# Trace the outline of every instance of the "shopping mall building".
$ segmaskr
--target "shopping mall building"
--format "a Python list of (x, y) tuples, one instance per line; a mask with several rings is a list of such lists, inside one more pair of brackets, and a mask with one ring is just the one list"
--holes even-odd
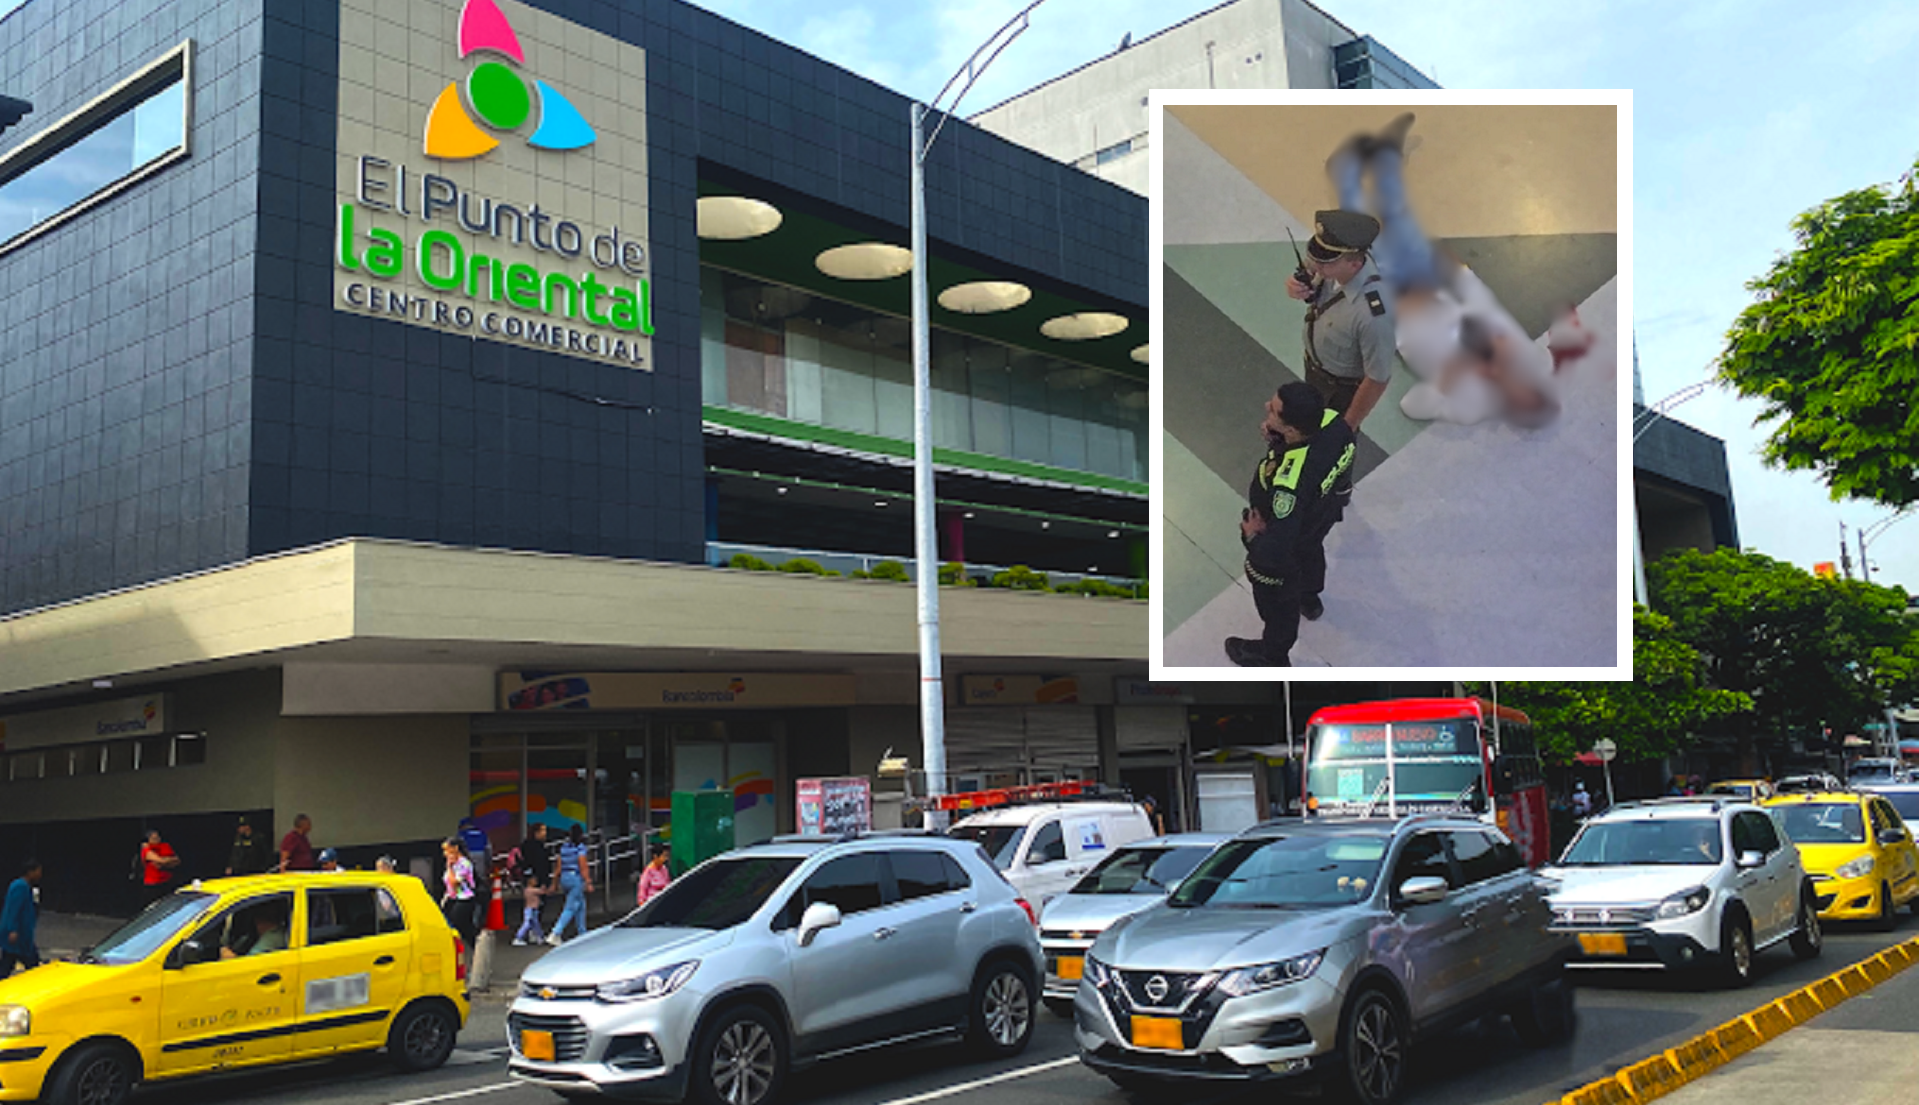
[[(159, 826), (199, 874), (218, 870), (237, 814), (283, 828), (309, 812), (316, 843), (423, 857), (467, 815), (505, 842), (533, 820), (622, 831), (663, 823), (672, 790), (732, 786), (742, 841), (790, 828), (795, 779), (872, 773), (888, 749), (919, 763), (914, 592), (885, 561), (911, 562), (908, 99), (694, 6), (464, 0), (28, 0), (0, 20), (0, 91), (34, 106), (0, 141), (0, 787), (0, 864), (38, 853), (63, 907), (115, 906), (139, 832)], [(957, 585), (942, 590), (948, 741), (958, 783), (1100, 774), (1187, 804), (1195, 731), (1284, 734), (1278, 688), (1145, 683), (1147, 209), (1141, 197), (954, 119), (928, 159), (933, 410), (941, 557), (979, 584), (1020, 564), (1096, 595)], [(834, 572), (748, 570), (800, 559)]]

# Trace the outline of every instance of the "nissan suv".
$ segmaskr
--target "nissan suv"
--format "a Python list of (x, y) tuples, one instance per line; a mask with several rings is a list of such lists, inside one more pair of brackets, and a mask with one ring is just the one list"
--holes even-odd
[(1280, 820), (1249, 829), (1215, 849), (1163, 902), (1115, 922), (1092, 944), (1075, 997), (1075, 1034), (1082, 1062), (1126, 1089), (1154, 1089), (1173, 1081), (1222, 1082), (1323, 1077), (1366, 1105), (1398, 1101), (1405, 1083), (1409, 1044), (1423, 1035), (1490, 1014), (1507, 1014), (1524, 1043), (1541, 1045), (1564, 1038), (1573, 1028), (1573, 996), (1564, 972), (1570, 940), (1548, 934), (1544, 884), (1525, 868), (1520, 852), (1499, 829), (1467, 817), (1432, 815), (1400, 819)]
[(1577, 967), (1716, 968), (1727, 983), (1737, 986), (1750, 981), (1754, 954), (1784, 942), (1803, 960), (1819, 955), (1823, 941), (1814, 886), (1793, 843), (1768, 813), (1748, 802), (1707, 796), (1620, 804), (1586, 821), (1556, 865), (1541, 872), (1558, 883), (1551, 897), (1554, 931), (1577, 939)]
[(511, 1076), (574, 1097), (606, 1096), (733, 1105), (763, 1105), (777, 1095), (787, 1071), (811, 1061), (891, 1042), (962, 1035), (990, 1056), (1008, 1056), (1024, 1050), (1033, 1031), (1042, 965), (1033, 913), (975, 844), (933, 835), (875, 834), (844, 840), (785, 838), (728, 852), (693, 869), (626, 918), (552, 951), (526, 971), (508, 1017)]

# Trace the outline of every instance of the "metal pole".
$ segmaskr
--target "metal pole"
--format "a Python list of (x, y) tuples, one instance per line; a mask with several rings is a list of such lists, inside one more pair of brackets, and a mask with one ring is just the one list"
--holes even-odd
[(1388, 721), (1385, 725), (1384, 739), (1387, 767), (1388, 817), (1397, 817), (1396, 788), (1396, 764), (1393, 747), (1393, 725)]
[[(1293, 796), (1294, 800), (1300, 803), (1303, 815), (1305, 770), (1299, 761), (1295, 748), (1295, 734), (1290, 687), (1290, 681), (1282, 683), (1284, 707), (1284, 721), (1286, 732), (1289, 769), (1298, 776), (1300, 781), (1298, 789), (1300, 793)], [(1286, 811), (1282, 808), (1282, 814)]]
[(1636, 497), (1635, 493), (1633, 512), (1633, 546), (1636, 600), (1640, 605), (1650, 607), (1643, 553), (1642, 537), (1640, 533)]
[(1866, 547), (1867, 542), (1865, 530), (1862, 528), (1856, 531), (1859, 545), (1859, 555), (1862, 580), (1869, 583), (1871, 579), (1871, 565), (1867, 558)]
[[(943, 682), (939, 641), (938, 552), (935, 533), (936, 507), (932, 460), (930, 407), (931, 403), (927, 274), (928, 259), (925, 226), (923, 117), (926, 109), (917, 102), (910, 104), (911, 132), (912, 295), (914, 383), (915, 505), (918, 635), (923, 751), (928, 797), (947, 794), (943, 707)], [(929, 810), (925, 826), (938, 832), (946, 827), (945, 811)]]
[(1615, 803), (1613, 784), (1610, 769), (1610, 759), (1602, 759), (1602, 766), (1606, 785), (1607, 797), (1607, 808), (1610, 809)]

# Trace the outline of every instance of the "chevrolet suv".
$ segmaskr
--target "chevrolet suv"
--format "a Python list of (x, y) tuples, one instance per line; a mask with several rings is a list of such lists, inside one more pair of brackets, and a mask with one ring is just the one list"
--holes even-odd
[(710, 1105), (763, 1105), (776, 1096), (788, 1071), (805, 1063), (886, 1043), (962, 1035), (988, 1056), (1009, 1056), (1025, 1049), (1035, 1025), (1042, 957), (1032, 913), (977, 845), (931, 834), (872, 834), (852, 839), (786, 838), (729, 852), (696, 867), (626, 918), (549, 953), (526, 972), (508, 1016), (511, 1076), (574, 1097), (606, 1096), (671, 1101), (690, 1097)]
[(1802, 960), (1819, 955), (1823, 940), (1814, 885), (1794, 844), (1766, 812), (1748, 802), (1707, 796), (1620, 804), (1586, 821), (1558, 863), (1542, 872), (1558, 884), (1551, 898), (1554, 931), (1577, 938), (1579, 950), (1574, 967), (1716, 968), (1729, 985), (1749, 982), (1754, 954), (1785, 941)]
[(1255, 827), (1219, 846), (1161, 903), (1115, 922), (1093, 943), (1075, 999), (1075, 1034), (1082, 1062), (1124, 1088), (1145, 1090), (1176, 1081), (1219, 1083), (1314, 1077), (1329, 1079), (1365, 1105), (1397, 1101), (1404, 1086), (1409, 1043), (1427, 1034), (1489, 1014), (1508, 1014), (1522, 1041), (1537, 1046), (1565, 1038), (1573, 1028), (1573, 998), (1563, 970), (1571, 941), (1547, 934), (1545, 890), (1509, 839), (1491, 825), (1461, 816), (1417, 816), (1398, 820), (1282, 820)]

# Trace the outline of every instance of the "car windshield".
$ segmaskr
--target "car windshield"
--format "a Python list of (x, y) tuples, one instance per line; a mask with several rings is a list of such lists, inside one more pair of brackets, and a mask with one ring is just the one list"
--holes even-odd
[(1894, 767), (1890, 764), (1861, 762), (1854, 765), (1849, 773), (1851, 778), (1855, 781), (1870, 779), (1890, 779), (1894, 774)]
[(1737, 783), (1715, 783), (1708, 788), (1709, 793), (1732, 795), (1744, 799), (1752, 799), (1754, 789), (1751, 784)]
[(1712, 818), (1664, 818), (1660, 819), (1610, 821), (1587, 824), (1568, 848), (1560, 863), (1565, 866), (1667, 865), (1718, 865), (1723, 857), (1722, 837), (1719, 820)]
[(1123, 850), (1109, 857), (1072, 887), (1070, 893), (1083, 895), (1106, 894), (1166, 894), (1211, 851), (1206, 845), (1180, 847), (1146, 847)]
[(1865, 840), (1863, 819), (1859, 805), (1850, 803), (1807, 803), (1776, 808), (1773, 812), (1779, 814), (1788, 836), (1797, 844), (1863, 844)]
[(995, 866), (1003, 870), (1010, 869), (1017, 854), (1017, 846), (1026, 825), (1018, 823), (989, 823), (956, 826), (949, 830), (949, 835), (956, 838), (975, 842), (985, 851)]
[(83, 961), (114, 965), (130, 964), (144, 959), (190, 925), (218, 900), (218, 895), (209, 893), (181, 892), (162, 898), (92, 948)]
[(1909, 823), (1919, 821), (1919, 791), (1904, 791), (1881, 794), (1892, 804), (1903, 820)]
[[(1469, 718), (1400, 722), (1392, 724), (1392, 798), (1403, 808), (1445, 808), (1473, 802), (1484, 771), (1476, 724)], [(1308, 739), (1311, 758), (1305, 787), (1325, 806), (1332, 804), (1367, 804), (1377, 799), (1380, 809), (1386, 809), (1388, 766), (1385, 724), (1321, 724), (1310, 729)]]
[(717, 860), (698, 867), (675, 881), (640, 908), (617, 923), (621, 928), (693, 928), (719, 931), (739, 925), (753, 915), (804, 860), (799, 857), (747, 856)]
[(1370, 833), (1319, 833), (1235, 840), (1221, 846), (1196, 867), (1167, 900), (1174, 908), (1307, 908), (1346, 905), (1367, 898), (1376, 882), (1387, 844), (1385, 837)]

